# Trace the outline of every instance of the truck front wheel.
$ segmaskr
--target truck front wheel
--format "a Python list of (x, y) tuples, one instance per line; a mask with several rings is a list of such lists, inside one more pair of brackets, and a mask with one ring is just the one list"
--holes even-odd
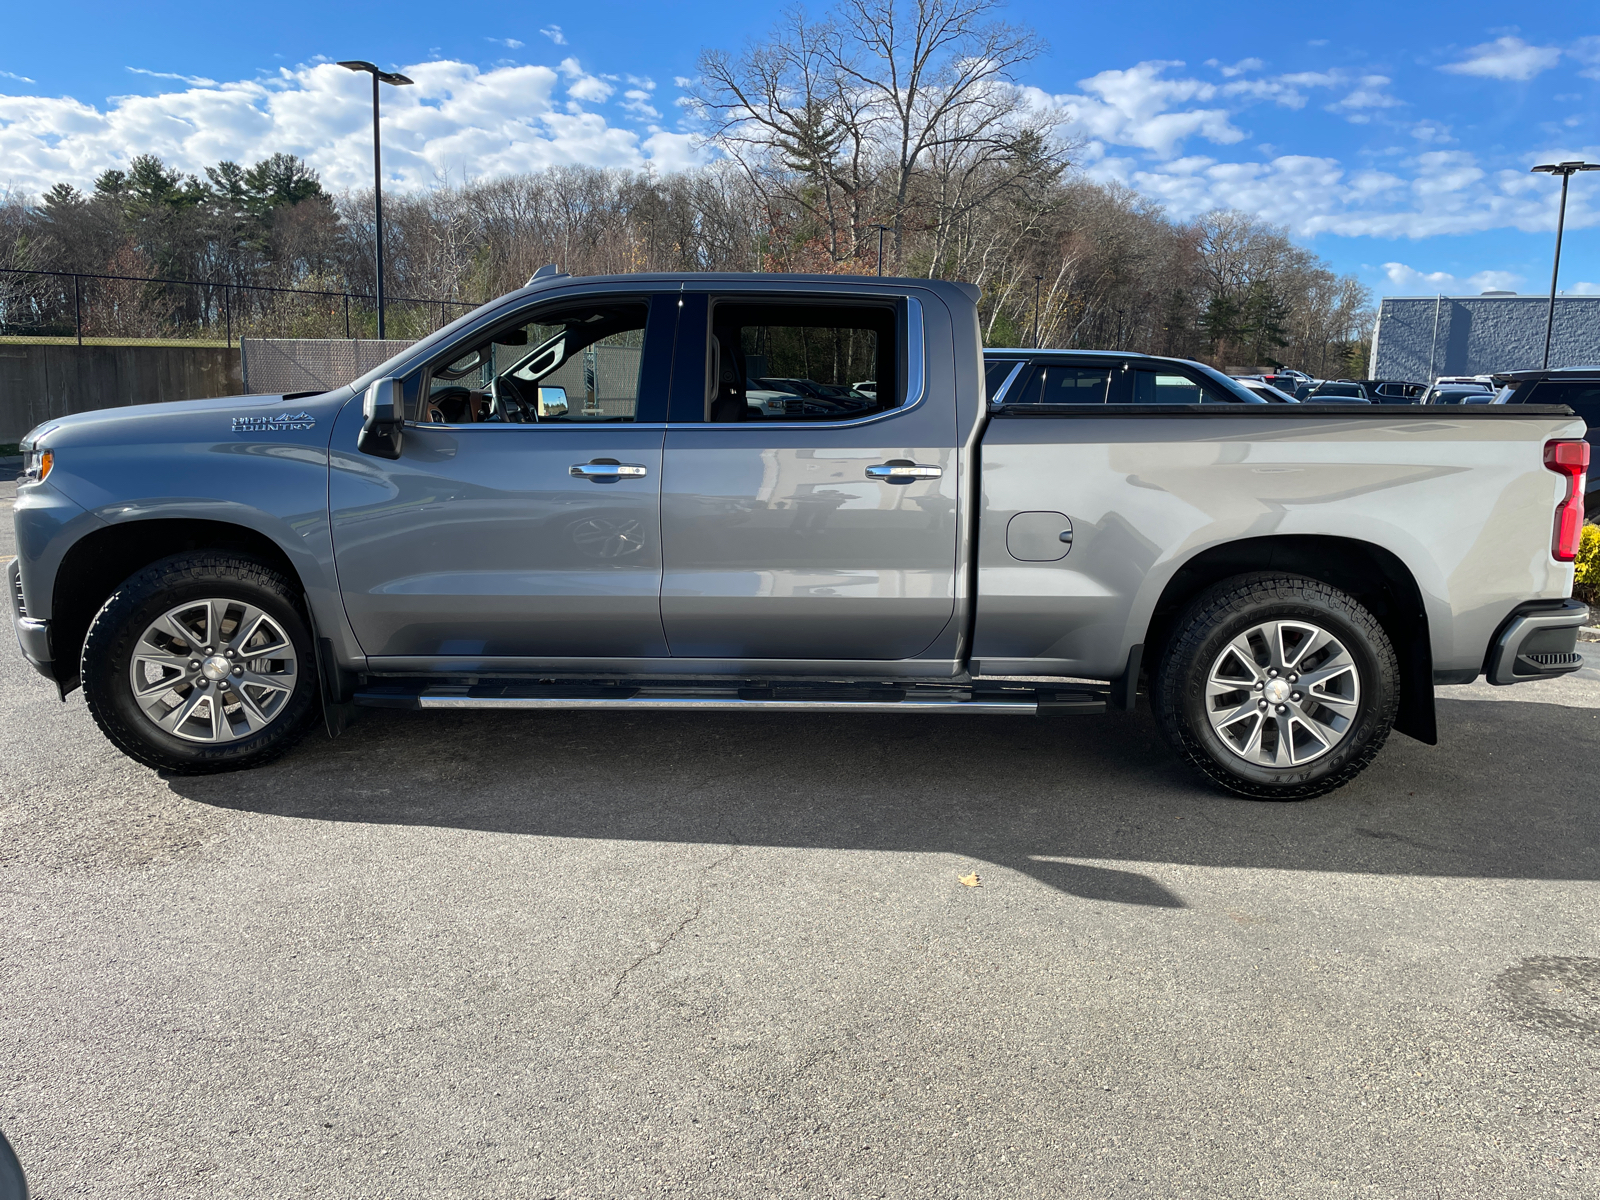
[(193, 553), (165, 559), (132, 576), (108, 599), (91, 624), (83, 649), (81, 670), (87, 707), (104, 734), (124, 753), (146, 765), (178, 774), (199, 774), (257, 766), (285, 752), (303, 733), (315, 709), (317, 684), (310, 635), (293, 587), (283, 575), (251, 559), (223, 553)]
[(1164, 737), (1176, 752), (1212, 782), (1233, 793), (1253, 799), (1296, 800), (1319, 796), (1340, 787), (1364, 769), (1381, 749), (1394, 722), (1399, 700), (1399, 675), (1396, 654), (1383, 628), (1359, 602), (1330, 585), (1308, 578), (1263, 573), (1234, 577), (1211, 587), (1192, 602), (1176, 622), (1152, 686), (1153, 709)]

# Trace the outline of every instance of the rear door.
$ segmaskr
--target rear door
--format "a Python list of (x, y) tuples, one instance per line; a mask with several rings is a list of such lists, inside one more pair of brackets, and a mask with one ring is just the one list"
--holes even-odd
[[(956, 593), (958, 468), (952, 372), (930, 370), (926, 360), (924, 304), (938, 305), (936, 298), (795, 297), (686, 292), (679, 324), (662, 486), (662, 620), (672, 657), (725, 660), (897, 660), (922, 656), (952, 621)], [(779, 415), (749, 394), (772, 392), (780, 383), (796, 395)], [(851, 380), (874, 380), (871, 395), (851, 387)]]

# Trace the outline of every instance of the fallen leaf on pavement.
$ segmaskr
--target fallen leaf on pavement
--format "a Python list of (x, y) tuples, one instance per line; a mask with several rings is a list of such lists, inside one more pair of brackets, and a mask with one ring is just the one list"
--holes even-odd
[(970, 887), (977, 887), (981, 886), (980, 876), (975, 872), (959, 877), (959, 882), (965, 886)]

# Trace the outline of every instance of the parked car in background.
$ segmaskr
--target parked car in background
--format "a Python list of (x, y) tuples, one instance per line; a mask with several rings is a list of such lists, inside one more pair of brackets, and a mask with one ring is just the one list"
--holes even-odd
[(1483, 403), (1490, 403), (1495, 397), (1494, 391), (1486, 385), (1475, 383), (1434, 385), (1427, 392), (1420, 403), (1429, 405)]
[[(1490, 401), (1495, 404), (1511, 404), (1564, 405), (1587, 423), (1586, 440), (1592, 448), (1600, 444), (1600, 365), (1503, 373), (1493, 377), (1500, 389)], [(1588, 473), (1584, 507), (1586, 521), (1600, 521), (1600, 470), (1591, 469)]]
[(1236, 376), (1235, 379), (1248, 390), (1270, 403), (1301, 403), (1296, 397), (1265, 381), (1263, 377)]
[(990, 404), (1027, 405), (1137, 404), (1268, 403), (1235, 379), (1199, 362), (1120, 351), (1054, 350), (991, 350), (984, 352)]
[(1361, 384), (1347, 380), (1321, 382), (1307, 392), (1302, 401), (1306, 403), (1348, 403), (1369, 404), (1373, 402)]
[(1419, 403), (1428, 389), (1428, 385), (1424, 383), (1394, 380), (1363, 379), (1358, 381), (1367, 391), (1368, 396), (1376, 403), (1387, 404), (1410, 404)]
[(1293, 397), (1295, 390), (1303, 384), (1309, 385), (1314, 382), (1304, 378), (1297, 373), (1279, 372), (1260, 376), (1261, 381)]
[(855, 382), (851, 385), (854, 390), (870, 397), (875, 400), (877, 395), (877, 382), (874, 380)]

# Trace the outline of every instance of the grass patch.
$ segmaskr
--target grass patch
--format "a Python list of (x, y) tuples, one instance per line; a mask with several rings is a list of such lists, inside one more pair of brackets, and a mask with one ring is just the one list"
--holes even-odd
[[(230, 343), (222, 340), (196, 339), (161, 339), (84, 337), (82, 345), (87, 346), (101, 346), (124, 347), (130, 346), (228, 348)], [(11, 345), (78, 345), (75, 337), (52, 337), (9, 335), (0, 337), (0, 344)], [(237, 348), (237, 342), (233, 342), (233, 348)]]

